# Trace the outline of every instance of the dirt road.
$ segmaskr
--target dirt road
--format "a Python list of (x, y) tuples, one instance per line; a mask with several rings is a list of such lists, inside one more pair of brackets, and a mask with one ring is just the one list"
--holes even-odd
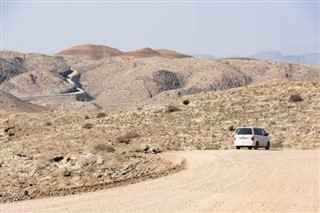
[(319, 177), (320, 179), (319, 167), (320, 151), (276, 151), (254, 150), (230, 150), (226, 151), (194, 151), (165, 153), (165, 157), (172, 156), (186, 159), (186, 169), (173, 175), (131, 185), (102, 191), (62, 197), (47, 198), (0, 205), (0, 212), (120, 212), (226, 212), (230, 211), (247, 212), (264, 212), (268, 211), (287, 212), (319, 212), (320, 192)]

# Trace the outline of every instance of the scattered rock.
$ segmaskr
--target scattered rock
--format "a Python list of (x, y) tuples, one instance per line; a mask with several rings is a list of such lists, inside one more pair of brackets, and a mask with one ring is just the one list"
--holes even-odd
[(82, 128), (89, 129), (93, 128), (94, 125), (91, 123), (87, 123), (85, 124), (84, 124)]
[(71, 172), (69, 170), (65, 169), (62, 171), (62, 175), (65, 177), (67, 177), (71, 176)]
[(187, 99), (182, 102), (184, 103), (182, 104), (187, 105), (191, 102)]
[(54, 157), (51, 161), (58, 162), (64, 159), (64, 157), (62, 156), (58, 156)]
[(126, 134), (119, 136), (115, 139), (116, 141), (116, 142), (120, 143), (124, 143), (128, 144), (130, 141), (132, 139), (140, 137), (140, 136), (137, 132), (131, 131), (132, 132), (127, 132)]

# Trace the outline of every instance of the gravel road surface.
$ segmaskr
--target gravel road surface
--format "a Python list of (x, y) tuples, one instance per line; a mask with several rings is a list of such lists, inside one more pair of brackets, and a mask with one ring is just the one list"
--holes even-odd
[(268, 212), (272, 211), (283, 212), (319, 212), (320, 194), (320, 187), (319, 183), (320, 177), (320, 150), (309, 151), (305, 150), (299, 151), (231, 150), (224, 151), (191, 151), (171, 152), (162, 154), (168, 158), (185, 159), (185, 170), (170, 176), (121, 187), (101, 191), (61, 197), (53, 197), (0, 205), (0, 212), (124, 212), (254, 212)]

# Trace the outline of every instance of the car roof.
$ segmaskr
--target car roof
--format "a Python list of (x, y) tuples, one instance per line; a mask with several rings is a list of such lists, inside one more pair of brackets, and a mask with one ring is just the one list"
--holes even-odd
[(256, 128), (263, 129), (265, 128), (258, 127), (254, 127), (250, 126), (248, 127), (238, 127), (235, 129), (244, 128)]

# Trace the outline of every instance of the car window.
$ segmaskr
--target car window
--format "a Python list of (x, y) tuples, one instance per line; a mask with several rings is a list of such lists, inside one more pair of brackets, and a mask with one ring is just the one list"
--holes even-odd
[(266, 133), (267, 132), (263, 129), (261, 129), (262, 133), (262, 135), (265, 135)]
[(256, 135), (260, 135), (260, 133), (259, 129), (255, 128), (254, 129), (254, 134)]
[(254, 131), (255, 135), (262, 135), (262, 130), (259, 128), (255, 128)]
[(250, 128), (237, 128), (235, 133), (238, 135), (252, 135), (252, 129)]

